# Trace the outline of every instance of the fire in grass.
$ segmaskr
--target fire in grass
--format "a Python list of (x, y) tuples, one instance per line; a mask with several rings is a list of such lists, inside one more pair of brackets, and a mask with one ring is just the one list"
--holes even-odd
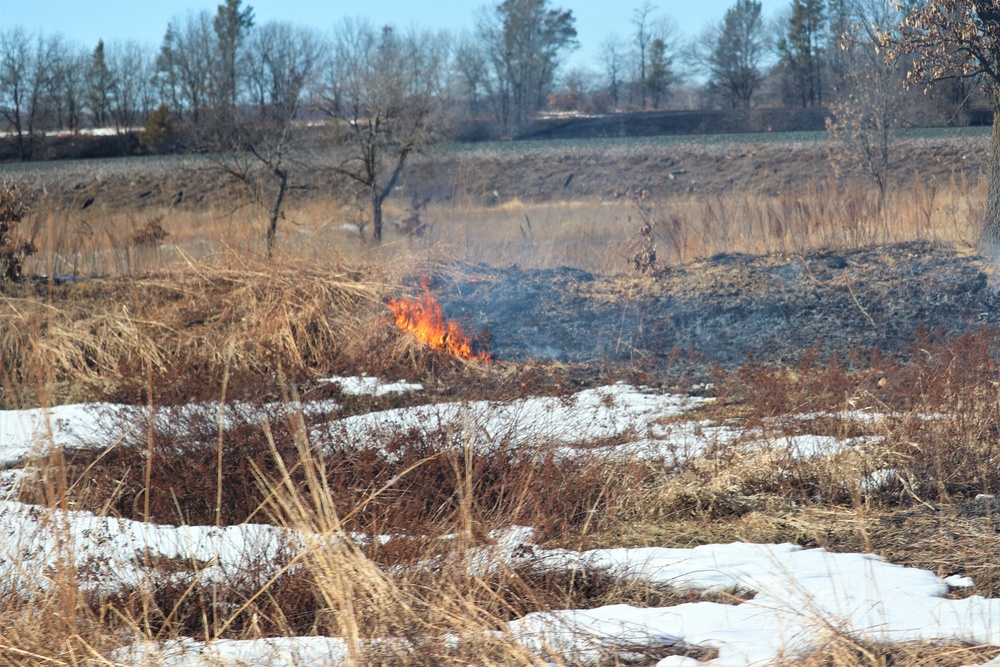
[(441, 306), (430, 292), (428, 280), (424, 277), (421, 281), (424, 294), (418, 299), (403, 298), (390, 300), (387, 305), (393, 313), (397, 327), (414, 335), (418, 341), (462, 359), (487, 362), (492, 360), (489, 350), (489, 334), (485, 328), (479, 336), (469, 337), (458, 323), (444, 318)]

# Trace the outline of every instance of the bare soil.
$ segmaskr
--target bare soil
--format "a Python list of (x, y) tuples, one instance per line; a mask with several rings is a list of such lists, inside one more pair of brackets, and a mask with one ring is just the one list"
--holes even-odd
[[(829, 145), (823, 133), (763, 133), (752, 135), (726, 135), (533, 142), (497, 142), (440, 146), (413, 159), (403, 173), (396, 195), (404, 207), (414, 196), (440, 203), (454, 201), (492, 205), (515, 199), (532, 202), (586, 199), (613, 199), (629, 188), (644, 187), (655, 197), (716, 195), (736, 187), (774, 195), (788, 189), (802, 191), (833, 178)], [(31, 203), (66, 212), (97, 206), (109, 212), (168, 206), (192, 210), (228, 206), (238, 190), (208, 158), (195, 156), (148, 156), (4, 165), (4, 178), (23, 184)], [(892, 172), (899, 183), (918, 178), (932, 187), (945, 186), (961, 178), (975, 184), (985, 171), (989, 136), (986, 131), (968, 130), (929, 138), (905, 137), (894, 146)], [(289, 206), (319, 198), (343, 200), (353, 187), (334, 172), (335, 151), (304, 146), (294, 158)]]

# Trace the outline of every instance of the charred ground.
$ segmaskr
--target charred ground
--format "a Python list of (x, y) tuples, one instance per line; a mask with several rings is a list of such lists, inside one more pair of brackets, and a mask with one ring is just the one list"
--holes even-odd
[[(704, 373), (713, 363), (734, 368), (751, 356), (762, 362), (789, 364), (807, 352), (828, 359), (876, 349), (891, 353), (906, 350), (920, 329), (950, 337), (1000, 322), (1000, 304), (991, 261), (954, 245), (911, 242), (856, 249), (765, 255), (722, 254), (660, 270), (652, 274), (603, 275), (569, 268), (527, 270), (508, 263), (489, 266), (453, 263), (424, 271), (447, 316), (464, 322), (472, 333), (488, 329), (495, 359), (509, 361), (552, 361), (596, 365), (646, 366)], [(733, 191), (758, 191), (764, 196), (797, 191), (816, 198), (815, 184), (831, 177), (830, 146), (819, 134), (760, 134), (756, 135), (551, 142), (512, 142), (442, 146), (410, 163), (394, 196), (401, 208), (414, 196), (493, 207), (509, 200), (609, 202), (638, 187), (647, 189), (657, 201), (669, 203), (675, 197), (709, 197)], [(165, 228), (171, 211), (223, 210), (237, 193), (205, 159), (186, 155), (26, 165), (10, 171), (10, 177), (21, 185), (30, 204), (62, 220), (87, 215), (166, 211)], [(985, 167), (987, 133), (968, 131), (934, 138), (906, 135), (895, 146), (893, 172), (900, 182), (917, 179), (931, 189), (960, 180), (976, 183)], [(312, 164), (293, 178), (292, 203), (341, 197), (326, 153), (302, 148), (303, 164)], [(416, 272), (410, 286), (419, 292)]]
[(905, 351), (921, 329), (942, 336), (955, 336), (1000, 322), (1000, 299), (993, 278), (995, 271), (987, 258), (926, 242), (916, 242), (855, 250), (794, 256), (721, 255), (648, 276), (601, 276), (570, 269), (531, 271), (465, 265), (437, 278), (433, 287), (447, 314), (478, 327), (489, 327), (495, 357), (516, 360), (538, 359), (593, 363), (606, 361), (662, 365), (666, 359), (736, 367), (751, 356), (760, 362), (793, 363), (808, 349), (823, 359), (876, 349), (891, 353)]

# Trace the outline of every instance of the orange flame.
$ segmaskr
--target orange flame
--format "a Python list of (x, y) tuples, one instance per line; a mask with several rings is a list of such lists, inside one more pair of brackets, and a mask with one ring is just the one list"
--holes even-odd
[(462, 329), (458, 323), (444, 318), (441, 306), (431, 294), (428, 280), (422, 279), (424, 294), (420, 299), (394, 299), (389, 301), (387, 305), (394, 312), (396, 326), (414, 335), (418, 341), (463, 359), (482, 361), (491, 361), (490, 353), (477, 350), (473, 340)]

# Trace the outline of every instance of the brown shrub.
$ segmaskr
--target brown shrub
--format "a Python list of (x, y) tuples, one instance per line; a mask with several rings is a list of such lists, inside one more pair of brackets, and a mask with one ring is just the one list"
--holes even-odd
[(28, 207), (24, 204), (20, 190), (16, 185), (0, 184), (0, 281), (19, 281), (22, 276), (22, 267), (24, 259), (37, 251), (32, 240), (26, 240), (19, 238), (18, 227), (29, 211)]

